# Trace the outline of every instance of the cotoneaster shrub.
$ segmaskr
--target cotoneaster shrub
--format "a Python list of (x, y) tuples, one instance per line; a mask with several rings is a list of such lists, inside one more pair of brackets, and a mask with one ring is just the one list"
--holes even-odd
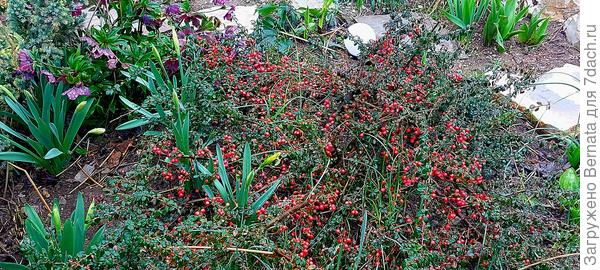
[[(141, 222), (132, 220), (137, 214), (119, 216), (119, 210), (111, 211), (110, 220), (122, 220), (128, 231), (113, 240), (116, 247), (127, 247), (128, 257), (147, 263), (156, 260), (168, 267), (210, 269), (216, 267), (270, 267), (279, 269), (306, 268), (345, 269), (355, 264), (367, 269), (381, 267), (401, 269), (471, 267), (486, 260), (490, 255), (486, 246), (497, 231), (488, 231), (491, 196), (486, 193), (486, 183), (494, 175), (483, 175), (490, 158), (497, 159), (498, 153), (511, 148), (500, 140), (494, 142), (493, 129), (510, 125), (512, 111), (492, 106), (493, 92), (484, 78), (465, 78), (452, 70), (452, 56), (435, 51), (434, 46), (439, 37), (423, 31), (408, 18), (396, 16), (388, 34), (374, 45), (359, 63), (333, 69), (312, 59), (266, 54), (254, 49), (254, 41), (243, 36), (185, 35), (182, 55), (198, 82), (197, 99), (183, 105), (191, 113), (193, 155), (184, 155), (174, 144), (166, 130), (166, 140), (155, 140), (150, 155), (143, 162), (144, 172), (130, 177), (141, 180), (129, 188), (152, 193), (147, 200), (137, 201), (127, 197), (117, 209), (138, 212), (152, 219)], [(258, 172), (251, 186), (251, 193), (259, 194), (276, 181), (282, 181), (272, 197), (256, 214), (257, 223), (238, 223), (231, 206), (218, 197), (209, 200), (205, 190), (220, 176), (213, 171), (206, 172), (189, 166), (191, 158), (207, 167), (216, 167), (216, 144), (220, 145), (225, 167), (231, 179), (242, 174), (242, 145), (249, 142), (259, 161), (276, 152), (282, 152), (279, 161)], [(273, 253), (233, 252), (226, 248), (240, 248)], [(484, 140), (498, 146), (494, 153), (486, 152)], [(133, 210), (147, 204), (149, 199), (155, 207), (145, 211)], [(169, 97), (148, 102), (169, 102)], [(130, 238), (135, 233), (151, 237)], [(138, 244), (148, 247), (142, 250), (134, 249)], [(116, 201), (122, 187), (117, 185)], [(250, 203), (259, 199), (251, 196)]]

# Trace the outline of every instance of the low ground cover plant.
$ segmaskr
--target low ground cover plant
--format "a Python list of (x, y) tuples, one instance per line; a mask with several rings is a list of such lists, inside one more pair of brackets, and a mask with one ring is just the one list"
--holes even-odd
[[(491, 103), (493, 92), (482, 78), (466, 78), (450, 70), (451, 56), (431, 53), (436, 35), (424, 32), (415, 24), (406, 24), (396, 16), (391, 33), (376, 44), (359, 67), (348, 67), (348, 72), (337, 73), (307, 60), (295, 60), (288, 56), (271, 55), (253, 49), (253, 40), (243, 36), (218, 40), (187, 36), (186, 47), (198, 46), (203, 53), (194, 56), (191, 73), (206, 80), (216, 94), (210, 100), (229, 109), (197, 113), (201, 102), (189, 101), (184, 105), (192, 118), (211, 117), (211, 122), (190, 122), (190, 155), (184, 152), (171, 140), (157, 141), (149, 156), (143, 184), (132, 189), (152, 187), (169, 191), (158, 196), (155, 203), (165, 206), (175, 203), (180, 206), (160, 214), (162, 222), (175, 221), (167, 229), (172, 239), (135, 239), (139, 242), (117, 244), (128, 246), (149, 246), (152, 241), (158, 241), (160, 247), (144, 253), (127, 254), (141, 260), (152, 257), (171, 267), (184, 268), (197, 263), (205, 268), (225, 266), (285, 268), (304, 267), (332, 268), (349, 266), (418, 268), (433, 265), (441, 267), (465, 266), (492, 257), (483, 244), (485, 227), (491, 226), (490, 205), (491, 195), (485, 192), (485, 166), (494, 155), (475, 147), (489, 134), (489, 125), (509, 125), (511, 121), (497, 122), (497, 117), (511, 110), (481, 111), (481, 104), (468, 104), (476, 99), (464, 98), (479, 90), (485, 101)], [(250, 143), (260, 156), (267, 158), (271, 153), (280, 152), (279, 162), (255, 172), (252, 182), (234, 181), (230, 179), (249, 179), (250, 155), (245, 143)], [(246, 204), (238, 199), (238, 194), (247, 194), (249, 202), (264, 202), (263, 206), (252, 210), (255, 222), (241, 224), (239, 212)], [(133, 230), (150, 231), (157, 224), (135, 223)], [(189, 256), (202, 246), (211, 251), (198, 253), (197, 261)], [(274, 259), (264, 254), (277, 254), (285, 260)], [(406, 38), (413, 40), (410, 46), (401, 45)], [(201, 163), (202, 167), (189, 165), (192, 161)], [(251, 251), (231, 252), (237, 248)], [(246, 184), (245, 192), (237, 193)], [(193, 59), (184, 53), (182, 58)], [(168, 129), (166, 134), (176, 133)]]

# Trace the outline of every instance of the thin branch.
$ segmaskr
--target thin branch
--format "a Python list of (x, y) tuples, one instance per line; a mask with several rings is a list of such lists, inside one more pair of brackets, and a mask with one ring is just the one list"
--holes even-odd
[(39, 190), (36, 184), (35, 184), (27, 170), (24, 169), (14, 164), (9, 162), (8, 164), (16, 169), (21, 171), (24, 172), (27, 178), (34, 188), (35, 191), (40, 199), (41, 200), (48, 211), (50, 214), (51, 210), (51, 209), (42, 195)]
[[(275, 252), (259, 250), (249, 249), (241, 248), (229, 247), (225, 250), (236, 252), (242, 252), (260, 254), (269, 255), (273, 255), (274, 253)], [(214, 249), (214, 247), (210, 246), (183, 246), (180, 248), (195, 249)]]
[(530, 268), (537, 265), (551, 261), (555, 259), (563, 258), (568, 257), (574, 256), (578, 256), (581, 254), (579, 253), (572, 253), (570, 254), (565, 254), (549, 258), (544, 259), (540, 261), (526, 266), (518, 269), (518, 270), (522, 270)]

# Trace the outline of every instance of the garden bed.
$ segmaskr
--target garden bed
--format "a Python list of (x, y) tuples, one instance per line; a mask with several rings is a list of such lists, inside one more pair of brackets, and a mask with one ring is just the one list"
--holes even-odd
[[(435, 5), (434, 14), (450, 35), (432, 32), (404, 11), (432, 12), (430, 4), (410, 3), (391, 15), (386, 35), (360, 48), (362, 55), (352, 58), (343, 47), (347, 27), (358, 13), (352, 3), (343, 3), (341, 15), (325, 9), (314, 9), (310, 15), (297, 13), (289, 6), (258, 2), (256, 30), (251, 35), (236, 26), (220, 26), (237, 7), (254, 1), (232, 1), (224, 4), (225, 18), (208, 18), (194, 11), (211, 7), (215, 1), (195, 1), (166, 5), (124, 7), (128, 0), (95, 9), (100, 24), (115, 9), (119, 17), (97, 28), (58, 29), (38, 36), (20, 15), (23, 1), (11, 1), (6, 21), (21, 32), (15, 43), (5, 42), (0, 84), (5, 87), (2, 121), (15, 129), (2, 128), (8, 136), (19, 132), (40, 140), (18, 110), (49, 112), (47, 134), (61, 138), (37, 157), (34, 143), (31, 157), (15, 156), (0, 174), (7, 184), (0, 187), (0, 261), (28, 264), (33, 269), (82, 269), (221, 269), (517, 269), (557, 256), (533, 269), (571, 269), (578, 268), (579, 210), (571, 172), (577, 165), (571, 152), (578, 139), (569, 131), (539, 132), (539, 125), (529, 119), (489, 78), (499, 71), (525, 76), (510, 85), (525, 90), (534, 78), (565, 63), (579, 64), (579, 52), (567, 41), (560, 22), (550, 21), (546, 39), (538, 46), (527, 46), (513, 40), (506, 40), (507, 53), (498, 53), (495, 46), (485, 46), (479, 30), (469, 40), (438, 12), (447, 8)], [(59, 234), (54, 216), (47, 215), (55, 198), (63, 218), (80, 210), (77, 194), (82, 193), (86, 207), (94, 202), (94, 211), (79, 218), (86, 249), (69, 255), (62, 243), (68, 226), (65, 220)], [(63, 149), (59, 101), (64, 102), (67, 123), (76, 122), (78, 112), (86, 112), (75, 142)], [(44, 234), (49, 247), (42, 250), (32, 231), (40, 230), (31, 213), (20, 211), (27, 204), (36, 210), (49, 233)], [(68, 19), (60, 23), (79, 25), (83, 6), (67, 1), (73, 6), (57, 7)], [(439, 51), (436, 45), (450, 38), (459, 50)], [(377, 7), (359, 14), (379, 14), (388, 9)], [(36, 50), (37, 38), (51, 45)], [(14, 143), (7, 155), (24, 148)], [(94, 242), (96, 231), (104, 232), (101, 240)], [(46, 13), (52, 7), (39, 6)], [(484, 19), (475, 29), (485, 27)]]

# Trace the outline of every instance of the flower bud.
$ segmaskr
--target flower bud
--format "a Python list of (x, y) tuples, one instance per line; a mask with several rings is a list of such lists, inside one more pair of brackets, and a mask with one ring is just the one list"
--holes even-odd
[(88, 131), (88, 134), (95, 135), (100, 135), (104, 133), (105, 133), (106, 129), (102, 128), (95, 128)]
[(87, 101), (82, 101), (82, 102), (78, 104), (75, 110), (77, 112), (78, 112), (82, 110), (83, 110), (87, 103)]

